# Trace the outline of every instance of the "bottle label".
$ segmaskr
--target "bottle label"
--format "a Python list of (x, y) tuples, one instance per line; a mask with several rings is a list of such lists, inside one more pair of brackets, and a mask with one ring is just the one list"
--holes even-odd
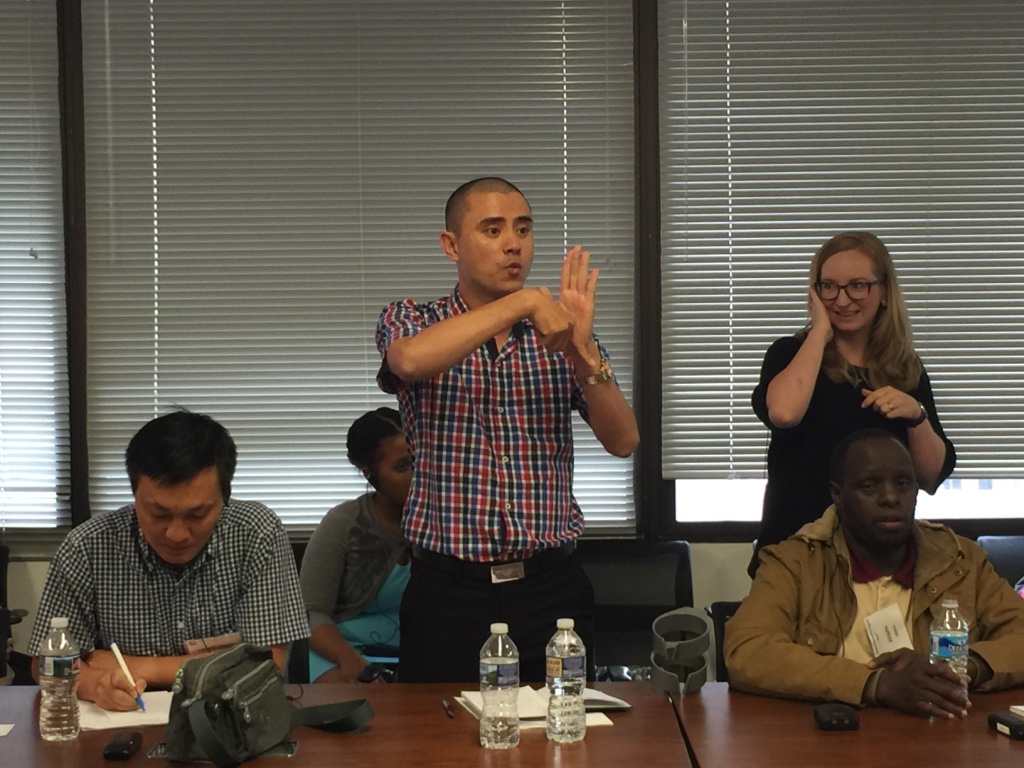
[(501, 663), (499, 664), (481, 661), (479, 667), (481, 682), (485, 682), (489, 685), (498, 687), (519, 686), (519, 665), (518, 661), (509, 663)]
[(562, 678), (563, 659), (560, 657), (548, 656), (546, 659), (546, 676), (549, 678)]
[(67, 679), (77, 676), (79, 672), (80, 660), (78, 656), (43, 656), (40, 658), (41, 666), (40, 674), (43, 676)]
[(957, 633), (941, 634), (935, 631), (931, 636), (931, 656), (943, 659), (948, 659), (964, 657), (968, 654), (968, 633)]
[(546, 658), (546, 675), (550, 678), (557, 678), (565, 680), (584, 680), (586, 677), (586, 656), (580, 656), (564, 657), (550, 656)]

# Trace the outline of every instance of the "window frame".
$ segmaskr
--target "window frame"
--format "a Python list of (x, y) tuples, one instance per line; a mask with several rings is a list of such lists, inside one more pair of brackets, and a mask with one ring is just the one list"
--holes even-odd
[[(625, 473), (627, 481), (621, 485), (622, 490), (621, 497), (613, 493), (606, 494), (602, 492), (602, 484), (607, 473), (599, 471), (589, 470), (590, 479), (588, 481), (588, 466), (582, 460), (594, 455), (593, 447), (590, 443), (595, 442), (588, 434), (587, 443), (578, 440), (575, 455), (575, 464), (577, 464), (577, 480), (578, 490), (577, 495), (586, 513), (592, 509), (604, 513), (603, 518), (599, 516), (591, 517), (591, 530), (603, 530), (608, 528), (602, 526), (617, 526), (616, 531), (632, 525), (627, 518), (636, 513), (635, 502), (635, 491), (636, 483), (635, 478), (630, 477), (635, 471), (635, 465), (631, 465)], [(614, 114), (618, 116), (617, 125), (618, 130), (608, 136), (622, 139), (617, 145), (621, 149), (614, 157), (618, 158), (615, 165), (619, 168), (627, 168), (614, 177), (609, 173), (604, 177), (596, 177), (588, 169), (602, 162), (599, 154), (596, 163), (580, 153), (585, 152), (585, 148), (573, 148), (575, 137), (571, 129), (567, 134), (568, 140), (567, 144), (565, 136), (555, 135), (550, 145), (561, 147), (568, 146), (578, 162), (582, 158), (587, 161), (583, 165), (581, 178), (598, 178), (598, 184), (607, 183), (606, 178), (618, 178), (622, 179), (629, 174), (634, 166), (629, 161), (633, 159), (627, 152), (626, 136), (632, 138), (630, 131), (633, 121), (626, 119), (632, 117), (628, 112), (628, 108), (624, 108)], [(102, 446), (102, 451), (97, 453), (97, 441), (104, 438), (110, 439), (110, 434), (103, 435), (101, 430), (97, 430), (97, 418), (104, 407), (96, 399), (97, 383), (96, 374), (94, 373), (91, 388), (92, 397), (91, 402), (92, 417), (91, 428), (94, 432), (92, 436), (91, 457), (92, 466), (91, 471), (94, 476), (102, 476), (107, 479), (105, 493), (107, 498), (112, 498), (116, 495), (111, 481), (114, 451), (110, 445)], [(629, 358), (635, 346), (636, 332), (633, 332), (632, 337), (625, 341), (615, 340), (613, 344), (608, 341), (616, 327), (606, 327), (602, 331), (602, 315), (599, 307), (596, 328), (602, 340), (609, 348), (613, 359), (622, 360), (621, 364), (616, 364), (617, 373), (623, 386), (628, 390), (630, 385), (632, 362)], [(568, 14), (569, 23), (573, 23), (581, 30), (581, 34), (576, 38), (568, 38), (570, 44), (569, 51), (573, 50), (571, 46), (580, 45), (579, 50), (587, 56), (583, 61), (592, 61), (596, 50), (596, 55), (598, 59), (597, 67), (600, 72), (601, 65), (606, 66), (609, 54), (604, 45), (597, 48), (593, 45), (593, 35), (588, 28), (593, 22), (589, 16), (582, 20), (578, 17), (573, 19), (573, 15), (578, 16), (582, 12), (578, 9)], [(544, 216), (544, 210), (540, 211), (542, 218), (551, 222), (550, 226), (545, 225), (545, 230), (551, 233), (545, 237), (550, 241), (558, 241), (557, 232), (567, 230), (568, 226), (580, 220), (578, 217), (582, 214), (587, 215), (594, 206), (581, 205), (568, 198), (568, 204), (571, 209), (564, 212), (559, 209), (556, 214), (550, 217)], [(626, 70), (618, 69), (609, 70), (610, 76), (607, 82), (617, 87), (608, 89), (610, 96), (629, 99), (631, 81), (621, 79)], [(240, 465), (240, 472), (236, 479), (236, 487), (240, 495), (244, 497), (253, 497), (253, 491), (245, 487), (243, 474), (248, 454), (246, 449), (245, 438), (238, 435), (241, 456)], [(628, 195), (621, 195), (617, 197), (619, 209), (625, 208), (625, 211), (616, 212), (613, 207), (597, 208), (605, 211), (604, 215), (609, 223), (625, 221), (622, 217), (618, 217), (619, 213), (633, 212), (629, 205), (633, 202), (633, 198)], [(102, 42), (97, 46), (93, 44), (85, 46), (84, 56), (89, 69), (85, 73), (87, 89), (94, 85), (90, 80), (98, 72), (95, 61), (90, 62), (90, 56), (95, 57), (97, 53), (102, 57)], [(586, 119), (586, 113), (582, 110), (578, 113), (583, 117), (582, 121), (574, 118), (570, 109), (569, 116), (575, 125), (570, 124), (570, 128), (581, 127), (580, 135), (582, 141), (590, 141), (593, 134), (591, 125)], [(635, 271), (632, 267), (633, 263), (628, 252), (628, 247), (620, 249), (617, 245), (614, 249), (609, 249), (608, 253), (613, 255), (625, 253), (628, 263), (616, 264), (620, 269), (617, 276), (628, 275), (631, 282)], [(570, 104), (574, 110), (579, 110), (580, 106), (587, 104), (595, 82), (593, 79), (584, 78), (581, 82), (583, 87), (580, 92), (587, 98), (577, 98)], [(552, 37), (549, 23), (545, 19), (544, 26), (539, 27), (541, 38), (547, 48), (557, 49), (558, 35)], [(97, 484), (94, 480), (90, 489), (92, 506), (98, 513), (102, 513), (109, 505), (97, 496)], [(619, 56), (624, 59), (630, 52), (629, 38), (623, 39), (616, 32), (614, 39), (616, 43), (616, 50)], [(629, 291), (629, 296), (622, 299), (617, 305), (622, 311), (634, 313), (635, 291)], [(618, 29), (624, 29), (629, 22), (628, 10), (621, 7), (614, 8), (614, 14), (618, 22)], [(528, 175), (522, 179), (515, 178), (511, 180), (523, 183), (523, 187), (535, 206), (539, 206), (539, 201), (535, 196), (534, 191), (528, 187)], [(96, 36), (88, 29), (91, 24), (95, 29), (96, 17), (89, 14), (87, 9), (83, 24), (87, 28), (85, 33), (87, 36), (92, 35), (91, 40), (97, 40)], [(605, 295), (610, 298), (614, 295), (610, 291), (610, 287), (615, 284), (607, 282), (615, 280), (615, 273), (608, 269), (607, 274), (601, 281), (606, 284)], [(634, 229), (619, 226), (617, 235), (618, 241), (624, 240), (633, 234)], [(544, 268), (555, 273), (554, 280), (557, 285), (557, 258), (553, 259), (547, 259)], [(455, 282), (455, 276), (453, 272), (445, 281), (444, 292), (450, 291)], [(540, 268), (542, 264), (538, 263), (535, 269), (535, 285), (538, 279), (545, 280), (545, 272)], [(473, 161), (482, 167), (486, 167), (486, 163), (494, 164), (498, 160), (492, 161), (482, 158), (477, 158)], [(577, 433), (579, 438), (586, 427), (581, 420), (573, 419), (574, 426), (582, 427)], [(443, 269), (444, 260), (442, 255), (437, 252), (436, 259), (437, 270)], [(110, 375), (111, 368), (104, 366), (101, 361), (96, 368), (103, 374)], [(579, 489), (582, 479), (589, 486), (584, 492), (591, 498), (584, 498)], [(93, 104), (90, 100), (87, 116), (90, 120), (94, 120), (97, 113), (93, 113)], [(92, 277), (93, 286), (100, 286), (99, 272), (94, 271)], [(422, 295), (418, 294), (414, 297), (419, 301), (433, 298), (439, 294)], [(93, 218), (91, 232), (95, 236), (100, 229), (95, 218)], [(514, 153), (510, 153), (510, 159), (515, 162), (526, 166), (528, 171), (528, 163), (516, 159)], [(93, 333), (97, 334), (97, 324), (95, 316), (90, 317)], [(600, 37), (601, 31), (615, 30), (616, 28), (609, 26), (602, 26), (597, 32), (597, 37)], [(290, 528), (290, 533), (302, 537), (308, 535), (308, 530), (296, 532)], [(530, 71), (525, 63), (520, 69), (520, 75), (527, 75)], [(573, 168), (569, 166), (569, 191), (571, 191), (572, 176)], [(234, 431), (238, 432), (237, 425), (232, 424), (225, 419), (225, 423)], [(161, 331), (161, 347), (166, 346), (165, 334)], [(570, 57), (568, 70), (575, 66), (575, 61)], [(385, 396), (373, 388), (373, 393), (379, 398)], [(96, 360), (95, 353), (95, 340), (93, 340), (93, 359), (94, 365)], [(284, 519), (287, 515), (287, 510), (278, 509)], [(272, 506), (276, 509), (272, 499), (262, 499)], [(551, 110), (550, 99), (541, 103), (547, 103), (546, 109)], [(565, 79), (564, 69), (556, 77)], [(162, 321), (169, 312), (160, 311)], [(624, 330), (619, 332), (623, 336), (630, 336), (629, 332)], [(558, 17), (557, 3), (555, 3), (554, 18)], [(211, 411), (212, 416), (223, 418), (221, 414)], [(497, 61), (495, 66), (499, 69), (503, 66), (502, 62)], [(94, 164), (96, 158), (90, 155), (90, 164)], [(158, 38), (156, 49), (160, 50), (161, 44)], [(560, 111), (564, 118), (565, 111), (563, 104)], [(424, 242), (424, 248), (429, 249), (429, 242)], [(627, 515), (623, 515), (620, 510), (626, 508)], [(569, 78), (568, 82), (571, 89), (573, 78)], [(381, 308), (385, 302), (382, 302), (374, 305)], [(187, 398), (182, 400), (182, 404), (188, 405)], [(356, 477), (357, 473), (352, 469), (352, 478)], [(161, 230), (166, 228), (162, 219), (161, 224)], [(598, 90), (603, 81), (598, 79)], [(542, 141), (538, 144), (547, 146), (546, 141)], [(615, 143), (611, 141), (607, 145), (614, 147)], [(102, 171), (102, 161), (97, 166)], [(624, 186), (619, 185), (617, 189), (624, 190)], [(144, 40), (138, 44), (144, 48)], [(160, 77), (159, 71), (156, 76), (159, 83)], [(585, 147), (590, 144), (581, 143), (581, 147)], [(563, 52), (566, 44), (562, 39)], [(123, 431), (124, 425), (116, 427)], [(133, 19), (133, 24), (138, 24), (137, 19)], [(598, 103), (607, 103), (599, 98)], [(510, 162), (508, 157), (501, 162)], [(124, 68), (124, 63), (119, 61), (121, 67)], [(100, 110), (100, 122), (102, 122), (102, 114)], [(608, 482), (609, 490), (614, 490)], [(158, 407), (162, 407), (164, 403), (160, 402)], [(132, 104), (139, 103), (137, 98)], [(598, 16), (598, 25), (602, 17)], [(340, 452), (343, 460), (343, 448)], [(466, 47), (475, 50), (471, 45)], [(625, 500), (621, 505), (620, 498)], [(117, 56), (117, 48), (113, 55)], [(98, 199), (102, 201), (102, 193)], [(165, 283), (161, 275), (161, 283)], [(162, 253), (167, 253), (162, 247)], [(161, 392), (161, 398), (166, 396)], [(604, 504), (599, 508), (598, 503)], [(555, 175), (554, 179), (561, 179)], [(372, 347), (372, 333), (370, 337)], [(88, 37), (85, 42), (90, 42)], [(271, 48), (273, 43), (268, 43)], [(176, 135), (182, 135), (179, 131)], [(549, 207), (543, 204), (545, 209)], [(607, 229), (612, 230), (611, 225)], [(575, 28), (569, 27), (570, 31)], [(134, 40), (142, 38), (131, 38)], [(599, 189), (604, 187), (598, 185)], [(180, 52), (181, 48), (175, 51)], [(181, 84), (176, 84), (179, 88)], [(109, 414), (112, 409), (108, 409)], [(555, 55), (557, 59), (557, 50)]]
[[(646, 490), (658, 500), (658, 520), (657, 529), (660, 535), (671, 537), (682, 537), (692, 541), (736, 542), (751, 541), (758, 534), (759, 522), (751, 521), (681, 521), (676, 519), (676, 481), (663, 479), (660, 454), (657, 471), (650, 467), (645, 467), (644, 476), (648, 478)], [(966, 518), (941, 518), (942, 523), (947, 524), (959, 534), (973, 538), (984, 534), (1001, 535), (1024, 533), (1024, 519)], [(653, 391), (653, 387), (644, 390), (643, 395), (647, 403)], [(664, 395), (662, 388), (658, 387), (657, 402), (662, 404)], [(648, 443), (643, 442), (645, 455), (649, 457), (652, 452)], [(659, 368), (657, 372), (659, 383), (663, 371)], [(767, 445), (768, 433), (765, 429), (765, 445)], [(657, 209), (662, 210), (660, 197)]]
[[(640, 538), (683, 538), (695, 542), (748, 542), (756, 535), (757, 523), (681, 523), (676, 521), (674, 483), (661, 477), (661, 380), (662, 368), (660, 334), (660, 169), (658, 85), (658, 3), (633, 0), (636, 158), (636, 277), (637, 305), (634, 406), (640, 425), (641, 440), (635, 475), (637, 533)], [(72, 526), (90, 519), (88, 484), (85, 330), (86, 308), (84, 154), (83, 135), (81, 24), (80, 0), (56, 0), (58, 20), (61, 128), (64, 157), (64, 190), (71, 440), (71, 494)], [(20, 529), (7, 531), (3, 542), (14, 545), (17, 560), (50, 555), (68, 530)], [(996, 521), (964, 518), (947, 522), (965, 536), (1024, 534), (1024, 520)]]

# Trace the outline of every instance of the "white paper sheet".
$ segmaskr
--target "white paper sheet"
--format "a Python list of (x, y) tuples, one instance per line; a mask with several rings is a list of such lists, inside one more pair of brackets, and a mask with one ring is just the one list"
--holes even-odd
[[(584, 691), (584, 703), (586, 712), (611, 711), (619, 711), (632, 709), (628, 702), (596, 689), (587, 687)], [(541, 698), (546, 709), (550, 693), (545, 686), (537, 690), (537, 695)]]
[(80, 701), (80, 723), (82, 730), (123, 729), (151, 725), (164, 725), (168, 724), (172, 693), (168, 691), (145, 691), (142, 695), (147, 711), (113, 712), (104, 710), (92, 702)]
[[(520, 729), (542, 728), (546, 726), (547, 702), (547, 689), (542, 689), (543, 693), (523, 685), (519, 690), (518, 705), (518, 710), (520, 718)], [(464, 691), (456, 699), (461, 705), (475, 717), (479, 718), (482, 707), (482, 698), (479, 691)], [(588, 711), (586, 715), (586, 722), (588, 727), (604, 726), (613, 724), (612, 720), (602, 712)], [(613, 699), (617, 702), (622, 701), (604, 694), (607, 699)], [(627, 709), (629, 704), (622, 702)]]

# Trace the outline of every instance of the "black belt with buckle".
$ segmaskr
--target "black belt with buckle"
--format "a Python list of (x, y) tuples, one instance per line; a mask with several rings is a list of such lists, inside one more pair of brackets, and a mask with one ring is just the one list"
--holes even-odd
[(574, 553), (577, 543), (573, 540), (556, 547), (540, 550), (524, 560), (480, 562), (469, 561), (425, 549), (419, 545), (412, 545), (411, 549), (413, 557), (427, 565), (450, 574), (495, 583), (501, 583), (518, 580), (543, 571)]

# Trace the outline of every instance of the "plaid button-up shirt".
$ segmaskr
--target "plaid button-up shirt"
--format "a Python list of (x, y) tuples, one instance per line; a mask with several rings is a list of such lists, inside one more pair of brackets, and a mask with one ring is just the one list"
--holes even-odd
[(136, 656), (170, 656), (186, 654), (185, 641), (239, 632), (244, 641), (266, 646), (309, 637), (309, 627), (292, 552), (280, 518), (263, 504), (232, 500), (225, 504), (208, 544), (181, 573), (164, 566), (140, 534), (133, 504), (93, 518), (70, 531), (52, 561), (28, 651), (35, 656), (53, 617), (68, 617), (70, 634), (78, 641), (83, 657), (95, 648), (106, 649), (114, 639), (124, 654)]
[(376, 331), (377, 346), (385, 360), (376, 380), (383, 391), (397, 395), (415, 469), (404, 518), (406, 539), (429, 550), (476, 562), (520, 558), (574, 539), (583, 531), (583, 516), (572, 494), (573, 462), (572, 411), (577, 410), (586, 421), (589, 417), (583, 391), (575, 379), (573, 364), (562, 353), (548, 354), (529, 320), (518, 322), (501, 350), (490, 341), (458, 364), (431, 379), (406, 384), (386, 368), (387, 349), (397, 338), (410, 337), (447, 318), (468, 311), (456, 287), (451, 296), (418, 306), (411, 299), (388, 305), (381, 314)]

